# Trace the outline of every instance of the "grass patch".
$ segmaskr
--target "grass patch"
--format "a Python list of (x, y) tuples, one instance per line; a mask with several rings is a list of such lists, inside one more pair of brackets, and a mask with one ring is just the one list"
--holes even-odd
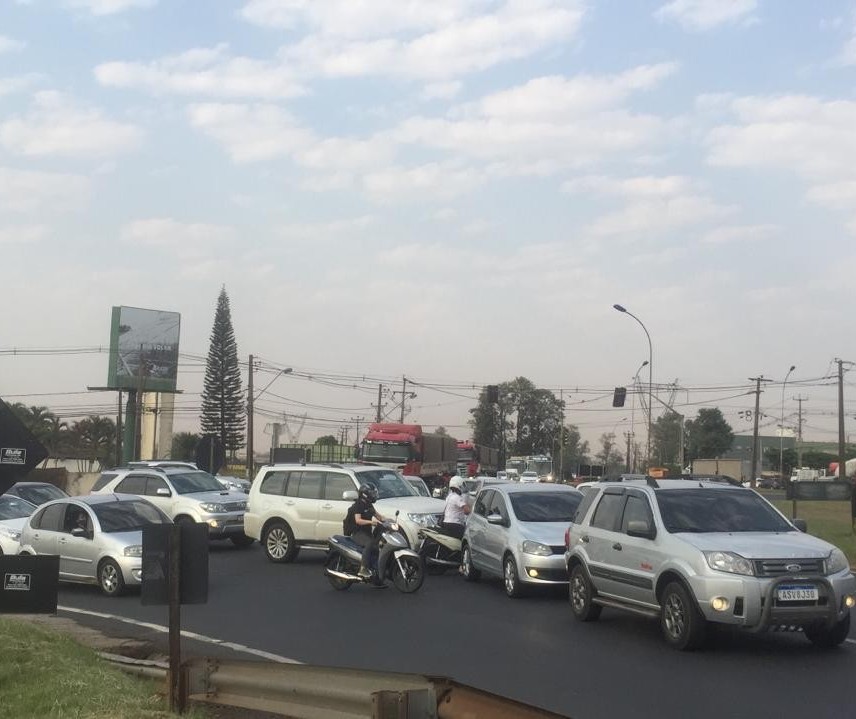
[[(808, 525), (808, 533), (818, 537), (840, 548), (847, 556), (852, 567), (856, 567), (856, 538), (851, 527), (851, 511), (849, 502), (831, 501), (797, 501), (797, 517), (806, 521)], [(779, 500), (772, 503), (788, 517), (792, 517), (792, 502), (788, 500)]]
[[(82, 646), (70, 638), (24, 621), (0, 618), (0, 683), (2, 698), (0, 702), (0, 719), (111, 719), (115, 717), (126, 719), (158, 719), (170, 717), (162, 683), (130, 676), (99, 658), (93, 650)], [(191, 710), (185, 716), (202, 719), (206, 714)]]

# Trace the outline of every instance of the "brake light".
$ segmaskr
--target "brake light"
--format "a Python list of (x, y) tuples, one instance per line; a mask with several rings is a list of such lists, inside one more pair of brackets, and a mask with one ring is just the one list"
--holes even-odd
[(568, 526), (565, 531), (564, 536), (564, 540), (565, 548), (568, 549), (569, 547), (569, 535), (570, 529)]

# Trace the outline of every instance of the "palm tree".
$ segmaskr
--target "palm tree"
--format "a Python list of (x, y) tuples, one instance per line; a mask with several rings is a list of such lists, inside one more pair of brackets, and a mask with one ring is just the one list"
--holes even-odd
[(115, 452), (116, 425), (111, 418), (91, 415), (73, 424), (72, 431), (78, 438), (78, 447), (79, 453), (84, 459), (89, 460), (90, 467), (96, 460), (102, 468), (108, 465)]

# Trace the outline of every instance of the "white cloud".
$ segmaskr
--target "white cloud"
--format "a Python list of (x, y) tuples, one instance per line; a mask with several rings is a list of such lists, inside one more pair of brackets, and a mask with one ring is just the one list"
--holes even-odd
[(754, 12), (757, 8), (757, 0), (673, 0), (657, 9), (654, 16), (661, 21), (675, 21), (687, 30), (698, 31), (706, 31), (725, 24), (750, 23), (755, 20)]
[(20, 225), (18, 226), (0, 226), (0, 246), (14, 244), (34, 244), (40, 242), (47, 235), (48, 229), (45, 225)]
[(27, 114), (11, 117), (0, 124), (0, 145), (10, 152), (27, 156), (101, 157), (129, 151), (137, 147), (142, 140), (142, 131), (134, 125), (118, 122), (104, 117), (100, 110), (77, 105), (59, 93), (46, 91), (35, 94), (32, 108)]
[(769, 240), (782, 230), (779, 226), (769, 224), (760, 225), (735, 225), (718, 227), (704, 234), (701, 239), (701, 243), (716, 245), (720, 244), (754, 242)]
[(109, 62), (98, 65), (94, 70), (97, 81), (104, 86), (141, 89), (156, 94), (206, 95), (216, 97), (280, 99), (293, 97), (303, 94), (304, 88), (295, 75), (294, 69), (281, 62), (271, 62), (245, 57), (230, 57), (226, 43), (210, 48), (196, 48), (148, 63), (132, 62)]
[(120, 13), (135, 8), (147, 8), (152, 7), (157, 4), (158, 0), (64, 0), (64, 4), (68, 7), (76, 9), (83, 9), (88, 11), (92, 14), (98, 16), (110, 15)]
[(36, 74), (26, 74), (26, 75), (7, 77), (0, 77), (0, 97), (25, 91), (31, 88), (41, 77)]
[(636, 237), (647, 235), (660, 235), (682, 228), (703, 224), (730, 214), (735, 208), (720, 205), (710, 198), (702, 195), (686, 194), (633, 201), (619, 211), (607, 214), (594, 221), (587, 229), (591, 234), (599, 236), (611, 236), (624, 235)]
[(645, 176), (626, 178), (617, 178), (602, 176), (588, 176), (567, 181), (562, 184), (562, 190), (569, 193), (586, 192), (592, 192), (596, 194), (636, 198), (649, 198), (672, 197), (688, 192), (691, 188), (692, 182), (690, 178), (683, 176)]
[(0, 35), (0, 54), (10, 52), (16, 52), (22, 50), (26, 47), (26, 43), (9, 37), (4, 35)]
[(362, 186), (371, 199), (377, 202), (399, 202), (453, 199), (471, 191), (484, 182), (485, 176), (483, 172), (475, 168), (464, 166), (456, 162), (430, 163), (412, 167), (404, 167), (394, 166), (375, 171), (367, 172), (362, 178)]
[(851, 35), (839, 53), (837, 60), (838, 64), (846, 66), (856, 65), (856, 14), (854, 14), (854, 19), (852, 23)]
[(856, 209), (856, 180), (847, 181), (815, 186), (808, 193), (808, 199), (818, 204), (834, 209)]
[(301, 241), (305, 240), (318, 241), (334, 240), (339, 241), (350, 235), (361, 234), (375, 223), (376, 219), (373, 215), (363, 215), (355, 217), (324, 222), (306, 223), (291, 223), (280, 226), (275, 232), (284, 239)]
[(208, 262), (212, 251), (217, 247), (233, 241), (235, 236), (234, 230), (227, 226), (204, 223), (188, 223), (169, 218), (149, 218), (132, 221), (121, 229), (120, 236), (123, 242), (139, 247), (168, 249), (171, 255), (175, 255), (180, 260), (199, 263), (200, 258), (206, 258), (203, 262)]
[(441, 82), (431, 83), (425, 86), (421, 94), (421, 99), (426, 101), (435, 100), (443, 100), (450, 99), (459, 94), (463, 86), (461, 82), (457, 81), (450, 81), (446, 82)]
[(41, 172), (15, 169), (6, 167), (0, 167), (0, 207), (5, 211), (23, 212), (65, 210), (78, 208), (87, 202), (90, 192), (90, 181), (86, 177), (74, 174)]

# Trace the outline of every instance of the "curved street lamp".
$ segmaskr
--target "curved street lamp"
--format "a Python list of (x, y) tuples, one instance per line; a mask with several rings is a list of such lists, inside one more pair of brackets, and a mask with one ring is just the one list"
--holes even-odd
[(631, 428), (630, 430), (633, 443), (633, 458), (631, 465), (630, 460), (628, 457), (628, 472), (636, 472), (636, 465), (635, 432), (635, 391), (638, 381), (638, 377), (643, 368), (649, 364), (649, 360), (645, 360), (641, 364), (634, 375), (633, 380), (634, 392), (631, 405)]
[(784, 427), (784, 401), (786, 384), (790, 375), (795, 369), (795, 365), (792, 365), (788, 371), (783, 382), (782, 389), (781, 411), (780, 426), (780, 458), (779, 469), (783, 486), (785, 481), (783, 467), (783, 449)]
[(650, 465), (651, 457), (651, 446), (652, 414), (653, 410), (652, 401), (652, 387), (653, 355), (651, 337), (643, 322), (635, 315), (619, 304), (613, 304), (614, 309), (631, 317), (641, 326), (646, 335), (649, 347), (648, 374), (648, 412), (647, 435), (647, 447), (646, 454), (648, 465)]

